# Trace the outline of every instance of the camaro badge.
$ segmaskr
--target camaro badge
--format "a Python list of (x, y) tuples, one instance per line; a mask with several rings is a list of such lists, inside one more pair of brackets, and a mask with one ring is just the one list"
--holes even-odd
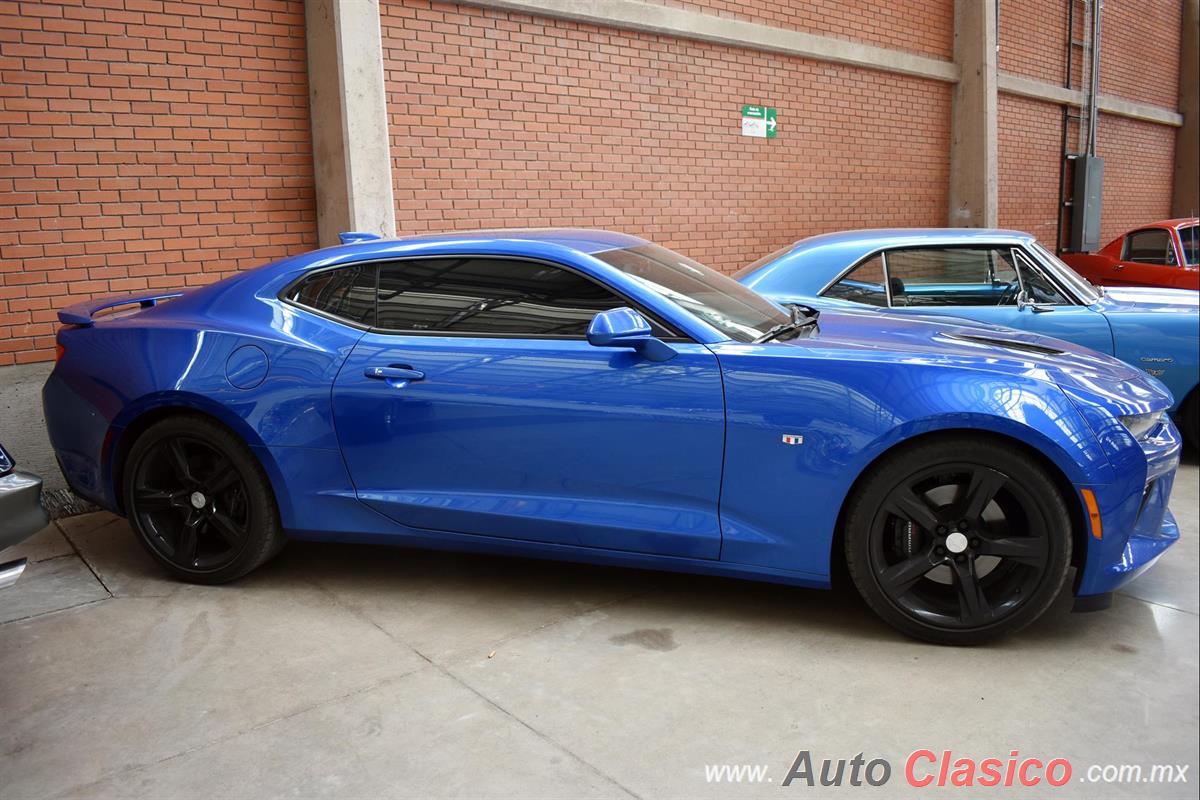
[(782, 443), (789, 445), (802, 445), (804, 441), (803, 435), (789, 434), (782, 434)]

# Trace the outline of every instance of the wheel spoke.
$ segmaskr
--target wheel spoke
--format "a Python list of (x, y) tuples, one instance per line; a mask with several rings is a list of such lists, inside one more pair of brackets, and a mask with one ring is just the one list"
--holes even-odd
[(1005, 537), (990, 539), (984, 538), (978, 550), (979, 554), (992, 556), (1040, 567), (1046, 562), (1046, 541), (1041, 537), (1028, 536), (1026, 537)]
[(960, 621), (967, 625), (979, 625), (990, 621), (992, 617), (991, 607), (983, 593), (981, 584), (975, 568), (975, 559), (968, 558), (961, 562), (952, 562), (954, 581), (960, 605)]
[(167, 457), (172, 470), (176, 476), (185, 486), (193, 481), (186, 454), (184, 450), (182, 441), (176, 438), (166, 440), (165, 446)]
[(145, 489), (139, 489), (134, 491), (134, 501), (138, 511), (154, 511), (171, 510), (175, 508), (175, 493), (163, 490)]
[(208, 518), (211, 528), (217, 532), (229, 545), (234, 546), (240, 544), (244, 537), (244, 530), (225, 514), (218, 512), (214, 512)]
[(923, 498), (907, 487), (900, 487), (889, 496), (884, 509), (904, 519), (910, 520), (927, 531), (933, 531), (940, 522), (938, 516)]
[(1008, 481), (1008, 477), (995, 470), (985, 467), (978, 467), (973, 472), (964, 498), (960, 505), (960, 513), (963, 518), (969, 520), (978, 520), (999, 491)]
[(881, 583), (893, 597), (898, 597), (906, 593), (912, 586), (937, 565), (931, 562), (928, 553), (921, 553), (884, 569), (878, 576)]
[(188, 516), (180, 530), (175, 549), (175, 561), (190, 566), (194, 565), (197, 551), (199, 529), (203, 520), (199, 513), (193, 513)]
[(203, 486), (206, 494), (210, 496), (215, 496), (236, 484), (240, 479), (238, 472), (228, 460), (223, 459), (217, 467), (213, 470)]

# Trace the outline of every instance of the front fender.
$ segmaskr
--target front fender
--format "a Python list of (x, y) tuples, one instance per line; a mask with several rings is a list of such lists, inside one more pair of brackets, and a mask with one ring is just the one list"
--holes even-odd
[(859, 477), (882, 455), (921, 436), (939, 432), (983, 433), (1006, 437), (1038, 451), (1074, 485), (1103, 485), (1113, 481), (1113, 468), (1086, 421), (1057, 384), (1033, 377), (911, 361), (903, 363), (870, 353), (857, 358), (797, 357), (763, 348), (751, 354), (733, 345), (714, 348), (722, 362), (727, 408), (726, 456), (721, 500), (722, 560), (829, 575), (831, 547), (843, 505)]
[(1170, 391), (1174, 398), (1171, 413), (1177, 412), (1181, 403), (1200, 384), (1200, 341), (1197, 337), (1197, 318), (1194, 308), (1190, 313), (1161, 311), (1133, 313), (1113, 313), (1107, 315), (1113, 332), (1116, 357), (1159, 379)]

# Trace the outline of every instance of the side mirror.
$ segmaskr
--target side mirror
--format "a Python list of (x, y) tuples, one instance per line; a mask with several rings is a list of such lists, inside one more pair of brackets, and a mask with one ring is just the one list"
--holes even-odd
[(676, 355), (676, 351), (660, 340), (654, 337), (650, 325), (641, 314), (631, 308), (623, 307), (598, 313), (592, 320), (587, 331), (587, 341), (593, 346), (627, 348), (632, 349), (648, 360), (660, 362), (669, 360)]
[(1032, 301), (1029, 296), (1027, 290), (1022, 289), (1017, 295), (1016, 301), (1019, 312), (1028, 309), (1034, 313), (1043, 313), (1053, 311), (1054, 307), (1048, 304), (1043, 304)]

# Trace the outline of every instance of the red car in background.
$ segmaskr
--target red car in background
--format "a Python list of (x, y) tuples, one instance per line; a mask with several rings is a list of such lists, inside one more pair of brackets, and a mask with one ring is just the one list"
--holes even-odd
[(1166, 287), (1200, 290), (1200, 259), (1198, 255), (1199, 218), (1193, 217), (1161, 221), (1137, 228), (1115, 239), (1097, 253), (1064, 253), (1060, 258), (1085, 277), (1095, 284)]

